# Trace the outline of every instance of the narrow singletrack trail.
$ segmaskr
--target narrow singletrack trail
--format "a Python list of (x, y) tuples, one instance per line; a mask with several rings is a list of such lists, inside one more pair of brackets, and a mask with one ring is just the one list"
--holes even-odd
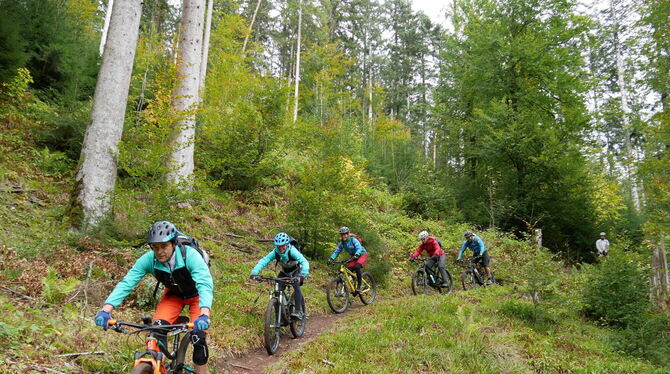
[(217, 372), (229, 374), (237, 374), (262, 373), (268, 367), (277, 362), (281, 361), (284, 355), (310, 342), (324, 333), (330, 331), (338, 320), (352, 313), (356, 313), (356, 310), (364, 306), (358, 303), (350, 306), (346, 312), (339, 314), (330, 313), (310, 316), (307, 323), (305, 333), (300, 338), (294, 339), (288, 329), (282, 336), (278, 351), (272, 356), (268, 355), (264, 347), (259, 348), (240, 356), (226, 359), (220, 359), (216, 361)]

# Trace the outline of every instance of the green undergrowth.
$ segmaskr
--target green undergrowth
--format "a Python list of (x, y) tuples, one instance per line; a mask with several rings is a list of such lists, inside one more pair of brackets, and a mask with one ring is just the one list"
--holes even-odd
[(611, 335), (610, 331), (583, 320), (575, 312), (558, 304), (542, 307), (537, 307), (514, 291), (511, 286), (482, 288), (472, 291), (455, 293), (445, 297), (410, 296), (387, 300), (372, 305), (339, 321), (332, 333), (324, 334), (314, 341), (292, 352), (284, 360), (268, 369), (272, 373), (291, 373), (297, 371), (339, 373), (433, 373), (437, 372), (454, 373), (670, 373), (670, 368), (662, 368), (614, 350), (607, 342)]

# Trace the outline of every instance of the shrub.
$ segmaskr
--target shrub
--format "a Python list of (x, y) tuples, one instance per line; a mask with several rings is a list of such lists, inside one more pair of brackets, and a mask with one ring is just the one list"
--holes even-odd
[(583, 291), (584, 305), (584, 314), (594, 320), (601, 321), (605, 324), (624, 328), (636, 325), (642, 315), (650, 310), (648, 275), (648, 271), (644, 266), (638, 255), (630, 252), (624, 252), (617, 254), (613, 254), (598, 266), (592, 267)]

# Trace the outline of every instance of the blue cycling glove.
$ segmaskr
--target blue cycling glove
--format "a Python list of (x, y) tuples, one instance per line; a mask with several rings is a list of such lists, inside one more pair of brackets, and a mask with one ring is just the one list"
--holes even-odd
[(206, 330), (209, 328), (210, 324), (210, 320), (209, 316), (203, 314), (197, 318), (194, 322), (194, 329), (196, 332)]
[(96, 325), (101, 327), (105, 330), (109, 329), (108, 328), (108, 323), (111, 317), (110, 313), (103, 310), (99, 311), (94, 318), (94, 320)]

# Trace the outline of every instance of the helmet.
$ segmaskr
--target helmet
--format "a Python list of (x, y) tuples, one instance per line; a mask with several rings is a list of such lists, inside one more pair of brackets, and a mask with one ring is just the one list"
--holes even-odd
[(474, 233), (470, 231), (466, 231), (464, 234), (464, 236), (466, 239), (471, 236), (474, 236)]
[(426, 239), (429, 235), (427, 231), (425, 230), (421, 232), (420, 231), (418, 238), (422, 241)]
[(151, 227), (148, 232), (146, 241), (149, 243), (166, 242), (170, 241), (176, 237), (178, 232), (175, 226), (171, 223), (167, 221), (156, 221)]
[(344, 226), (340, 228), (339, 231), (340, 234), (347, 234), (351, 231), (350, 230), (348, 227)]
[(605, 232), (601, 232), (600, 235), (601, 236), (606, 236), (606, 233)]
[(277, 234), (274, 239), (274, 245), (277, 246), (285, 245), (289, 243), (290, 242), (290, 238), (289, 235), (283, 232), (281, 232)]

